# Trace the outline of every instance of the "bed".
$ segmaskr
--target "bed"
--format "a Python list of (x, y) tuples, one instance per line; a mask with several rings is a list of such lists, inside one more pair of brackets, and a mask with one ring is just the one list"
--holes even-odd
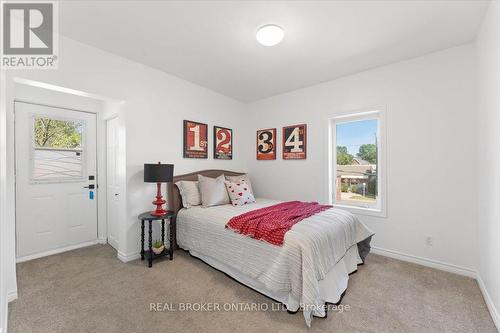
[[(176, 185), (169, 187), (169, 205), (177, 214), (176, 220), (177, 246), (247, 286), (285, 305), (290, 312), (302, 310), (307, 326), (311, 325), (312, 316), (326, 317), (325, 303), (338, 303), (346, 290), (349, 276), (364, 260), (370, 249), (370, 241), (373, 233), (352, 214), (341, 209), (331, 208), (307, 218), (296, 224), (286, 234), (283, 246), (277, 246), (239, 234), (225, 227), (226, 223), (233, 217), (252, 210), (273, 205), (281, 201), (257, 198), (255, 203), (240, 206), (224, 205), (205, 208), (198, 206), (187, 209), (182, 208), (182, 200)], [(214, 178), (222, 174), (230, 176), (242, 175), (242, 173), (222, 170), (206, 170), (174, 177), (174, 183), (181, 180), (196, 181), (198, 174)]]

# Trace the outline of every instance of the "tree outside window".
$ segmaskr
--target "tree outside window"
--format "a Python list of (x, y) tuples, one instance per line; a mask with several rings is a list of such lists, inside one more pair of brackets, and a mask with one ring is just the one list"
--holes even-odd
[(34, 125), (34, 142), (36, 147), (39, 148), (45, 147), (50, 148), (75, 149), (81, 148), (83, 124), (80, 122), (68, 121), (46, 118), (35, 118)]

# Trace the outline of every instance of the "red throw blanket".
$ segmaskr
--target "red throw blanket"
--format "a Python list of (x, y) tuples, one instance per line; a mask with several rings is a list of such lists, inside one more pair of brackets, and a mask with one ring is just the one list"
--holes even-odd
[(263, 240), (274, 245), (283, 245), (285, 233), (291, 229), (293, 225), (308, 217), (333, 207), (329, 205), (321, 205), (316, 202), (309, 203), (296, 201), (290, 201), (254, 210), (234, 217), (226, 224), (226, 228), (230, 228), (236, 232), (246, 235), (259, 240)]

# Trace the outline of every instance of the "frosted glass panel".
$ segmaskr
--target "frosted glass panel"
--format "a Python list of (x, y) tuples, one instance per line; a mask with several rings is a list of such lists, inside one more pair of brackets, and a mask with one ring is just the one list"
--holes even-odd
[(82, 178), (82, 154), (81, 150), (74, 150), (51, 148), (35, 148), (34, 153), (33, 180), (65, 180), (78, 179)]

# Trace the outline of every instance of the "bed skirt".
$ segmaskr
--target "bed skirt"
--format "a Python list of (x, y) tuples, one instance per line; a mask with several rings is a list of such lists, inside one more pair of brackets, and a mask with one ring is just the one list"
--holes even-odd
[[(349, 248), (343, 258), (339, 260), (335, 266), (330, 271), (323, 280), (319, 281), (319, 295), (318, 304), (322, 304), (329, 303), (336, 304), (340, 302), (348, 286), (349, 275), (357, 270), (358, 265), (363, 264), (371, 248), (370, 244), (372, 236)], [(301, 305), (300, 300), (296, 299), (287, 291), (273, 291), (265, 287), (263, 283), (242, 273), (235, 269), (216, 259), (193, 250), (187, 250), (191, 255), (203, 261), (214, 268), (221, 271), (237, 281), (254, 290), (276, 301), (285, 305), (290, 312), (295, 312), (301, 309)], [(327, 314), (325, 309), (316, 309), (311, 312), (316, 317), (326, 317)]]

